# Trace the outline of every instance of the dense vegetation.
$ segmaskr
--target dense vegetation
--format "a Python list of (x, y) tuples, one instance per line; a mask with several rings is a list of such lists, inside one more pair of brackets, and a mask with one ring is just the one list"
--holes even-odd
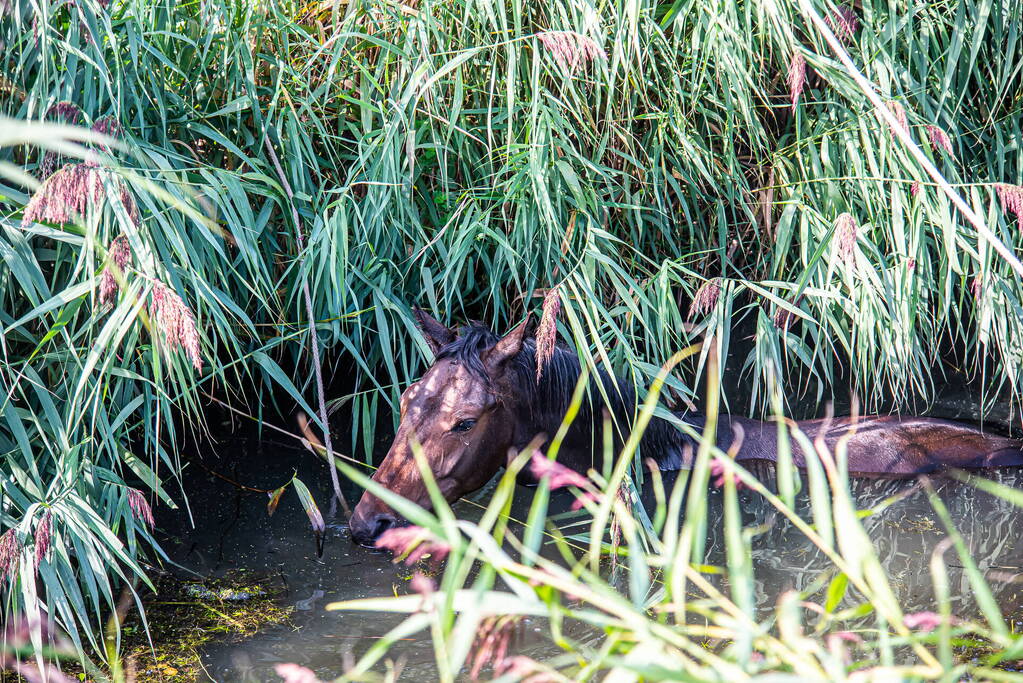
[[(433, 514), (383, 488), (346, 463), (340, 467), (398, 509), (415, 525), (386, 532), (378, 543), (418, 570), (404, 595), (351, 600), (328, 605), (327, 610), (368, 610), (407, 613), (405, 620), (374, 645), (338, 681), (360, 681), (389, 655), (400, 662), (402, 638), (429, 633), (441, 682), (489, 674), (501, 682), (638, 681), (1018, 681), (1023, 639), (1014, 627), (1016, 617), (998, 602), (1013, 602), (1013, 577), (999, 576), (979, 557), (978, 538), (962, 536), (953, 517), (954, 501), (928, 478), (863, 506), (845, 469), (846, 443), (841, 439), (833, 453), (796, 427), (789, 434), (808, 458), (801, 495), (785, 489), (782, 463), (792, 453), (780, 452), (778, 479), (768, 485), (714, 446), (715, 415), (712, 410), (692, 468), (671, 484), (652, 470), (655, 514), (648, 517), (626, 473), (639, 438), (630, 441), (620, 453), (605, 452), (602, 471), (580, 475), (528, 448), (511, 462), (478, 523), (457, 519), (431, 479)], [(878, 542), (885, 526), (906, 517), (900, 505), (914, 495), (925, 499), (945, 538), (920, 553)], [(510, 518), (516, 473), (527, 467), (542, 480), (523, 519)], [(1012, 508), (1023, 506), (1021, 491), (990, 479), (959, 474), (960, 480)], [(541, 659), (516, 653), (516, 642), (542, 617), (550, 647)], [(570, 489), (581, 512), (560, 512), (544, 527), (556, 488)], [(767, 590), (761, 576), (776, 561), (791, 573), (780, 590)], [(293, 664), (276, 667), (286, 680), (320, 683), (311, 670)], [(929, 590), (915, 597), (905, 583), (904, 572), (926, 574)], [(654, 413), (656, 393), (651, 393), (640, 417), (643, 422)], [(998, 547), (1015, 542), (1012, 534), (990, 539)], [(436, 581), (427, 573), (444, 560)], [(743, 434), (736, 433), (731, 447), (737, 451)], [(431, 476), (425, 459), (419, 460), (424, 476)], [(790, 563), (781, 557), (794, 550)]]
[[(604, 362), (645, 386), (664, 359), (709, 331), (724, 358), (736, 332), (753, 339), (739, 358), (754, 409), (764, 409), (774, 396), (823, 398), (851, 387), (869, 403), (927, 398), (945, 368), (963, 369), (998, 394), (1014, 396), (1023, 377), (1023, 281), (989, 238), (1017, 250), (1023, 218), (1023, 36), (1023, 6), (1013, 0), (910, 3), (865, 0), (854, 7), (819, 3), (693, 0), (547, 4), (511, 0), (323, 3), (118, 0), (11, 0), (0, 4), (0, 183), (0, 355), (0, 561), (6, 612), (47, 610), (81, 649), (104, 653), (100, 630), (123, 585), (145, 580), (139, 557), (160, 554), (151, 537), (151, 506), (179, 504), (180, 429), (201, 430), (203, 392), (269, 412), (268, 388), (283, 389), (309, 414), (316, 413), (314, 382), (294, 384), (282, 367), (310, 368), (310, 316), (331, 367), (355, 368), (353, 441), (372, 431), (376, 413), (420, 367), (427, 348), (415, 333), (409, 306), (419, 303), (449, 322), (482, 317), (502, 329), (557, 288), (561, 331), (591, 363)], [(846, 52), (877, 89), (894, 121), (983, 220), (984, 235), (957, 210), (837, 57)], [(703, 354), (668, 383), (676, 398), (692, 394), (707, 357)]]

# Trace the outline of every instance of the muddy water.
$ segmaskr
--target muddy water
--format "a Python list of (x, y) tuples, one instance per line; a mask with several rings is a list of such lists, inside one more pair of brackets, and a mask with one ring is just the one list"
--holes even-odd
[[(292, 661), (311, 668), (327, 681), (340, 672), (400, 620), (400, 616), (346, 612), (327, 612), (322, 608), (331, 601), (407, 593), (408, 569), (392, 564), (389, 556), (351, 544), (344, 526), (329, 521), (323, 556), (318, 558), (307, 520), (295, 494), (289, 491), (272, 517), (266, 511), (267, 495), (243, 490), (225, 478), (255, 489), (275, 489), (297, 473), (324, 508), (329, 498), (329, 478), (323, 465), (311, 454), (273, 436), (237, 436), (205, 451), (188, 476), (193, 529), (184, 510), (163, 522), (169, 533), (163, 545), (175, 562), (203, 576), (220, 575), (232, 570), (248, 570), (281, 586), (284, 601), (295, 608), (293, 625), (272, 628), (243, 642), (217, 644), (206, 649), (202, 660), (211, 681), (276, 681), (273, 665)], [(1023, 557), (1019, 529), (1023, 528), (1023, 511), (962, 483), (938, 479), (934, 484), (1008, 616), (1023, 612), (1016, 581), (1023, 572)], [(864, 521), (907, 612), (934, 608), (928, 565), (934, 548), (946, 534), (924, 494), (919, 491)], [(759, 497), (745, 491), (741, 497), (750, 522), (773, 522), (753, 543), (759, 605), (770, 610), (782, 591), (805, 587), (818, 577), (826, 564), (808, 540), (781, 519), (774, 519)], [(400, 643), (394, 654), (402, 660), (403, 680), (433, 680), (432, 646), (426, 633)], [(956, 614), (969, 615), (977, 611), (960, 561), (951, 550), (947, 555)], [(870, 481), (855, 483), (855, 497), (860, 508), (869, 507), (912, 486), (912, 482)], [(721, 492), (709, 491), (711, 521), (707, 561), (722, 559), (723, 541), (719, 532)], [(537, 658), (555, 652), (543, 637), (542, 623), (529, 624), (520, 645), (521, 651)], [(937, 413), (950, 417), (971, 418), (972, 404), (946, 404)], [(1023, 487), (1023, 472), (1008, 469), (993, 476), (1007, 485)], [(456, 513), (468, 520), (479, 516), (481, 508), (471, 500), (458, 503)], [(531, 490), (519, 487), (515, 517), (524, 518)], [(490, 493), (486, 488), (475, 496), (476, 503), (486, 504)], [(357, 490), (347, 489), (349, 500), (357, 500)]]
[[(171, 568), (174, 575), (213, 577), (244, 571), (271, 587), (283, 589), (282, 600), (294, 609), (291, 626), (275, 626), (242, 642), (223, 642), (209, 647), (201, 654), (208, 681), (281, 681), (272, 671), (275, 663), (294, 662), (315, 670), (324, 681), (333, 679), (402, 619), (400, 615), (325, 611), (324, 606), (333, 601), (407, 593), (411, 570), (393, 563), (390, 555), (353, 544), (341, 519), (331, 520), (328, 513), (330, 494), (329, 475), (322, 462), (307, 451), (272, 436), (234, 436), (194, 457), (186, 482), (191, 509), (163, 515), (160, 524), (167, 529), (162, 547), (180, 568)], [(272, 517), (267, 513), (267, 494), (240, 489), (237, 484), (256, 489), (272, 490), (289, 481), (293, 473), (307, 485), (324, 513), (327, 528), (322, 557), (318, 557), (308, 519), (295, 494), (288, 490)], [(402, 641), (394, 649), (394, 657), (402, 662), (402, 680), (434, 680), (433, 648), (427, 634)], [(460, 519), (479, 519), (495, 481), (454, 508)], [(519, 646), (536, 657), (554, 653), (541, 636), (540, 624), (531, 624), (522, 635)], [(524, 517), (531, 490), (520, 486), (520, 515)], [(346, 484), (345, 495), (353, 506), (361, 492)], [(569, 500), (565, 499), (560, 507), (567, 509)]]

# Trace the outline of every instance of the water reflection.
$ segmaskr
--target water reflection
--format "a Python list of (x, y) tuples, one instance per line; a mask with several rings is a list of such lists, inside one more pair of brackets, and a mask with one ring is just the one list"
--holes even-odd
[[(905, 495), (896, 502), (862, 520), (904, 611), (911, 612), (936, 609), (930, 569), (933, 551), (948, 534), (922, 487), (912, 480), (858, 480), (851, 483), (854, 500), (859, 510), (875, 509), (894, 496)], [(1007, 617), (1021, 612), (1017, 585), (1022, 563), (1018, 531), (1023, 521), (1023, 510), (1000, 498), (953, 479), (937, 477), (930, 481)], [(831, 564), (815, 546), (786, 520), (775, 518), (769, 505), (757, 494), (742, 492), (741, 499), (750, 523), (775, 522), (755, 540), (753, 550), (758, 606), (772, 608), (777, 597), (783, 590), (807, 588)], [(961, 617), (979, 616), (973, 591), (955, 549), (950, 547), (944, 554), (952, 596), (952, 610)], [(1020, 487), (1023, 474), (1018, 467), (984, 474), (1006, 486)], [(812, 520), (808, 499), (802, 495), (796, 503), (802, 518)]]

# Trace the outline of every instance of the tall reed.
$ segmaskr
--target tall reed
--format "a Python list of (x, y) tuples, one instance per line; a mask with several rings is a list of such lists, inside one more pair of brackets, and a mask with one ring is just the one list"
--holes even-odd
[[(709, 332), (725, 357), (739, 333), (752, 410), (770, 405), (772, 382), (782, 382), (784, 401), (820, 400), (849, 386), (871, 403), (928, 398), (947, 367), (981, 378), (990, 398), (1016, 394), (1023, 370), (1020, 278), (936, 188), (874, 109), (798, 3), (633, 0), (595, 5), (492, 0), (397, 4), (366, 0), (347, 3), (12, 0), (0, 17), (0, 255), (0, 355), (0, 452), (5, 456), (0, 533), (14, 532), (19, 570), (5, 573), (6, 611), (44, 604), (80, 648), (102, 651), (97, 635), (121, 581), (144, 582), (139, 556), (159, 557), (149, 529), (131, 510), (128, 488), (144, 490), (154, 508), (185, 501), (177, 483), (181, 428), (201, 430), (200, 386), (255, 404), (269, 403), (269, 386), (281, 387), (310, 416), (313, 372), (287, 373), (282, 367), (309, 368), (310, 328), (303, 287), (308, 285), (317, 339), (327, 351), (327, 371), (344, 368), (357, 442), (368, 460), (377, 414), (419, 370), (428, 351), (416, 335), (412, 303), (452, 321), (481, 316), (498, 326), (543, 307), (543, 292), (558, 291), (557, 332), (576, 341), (588, 364), (604, 363), (646, 385), (672, 351)], [(900, 103), (909, 134), (1008, 250), (1020, 246), (1021, 129), (1021, 4), (1007, 0), (906, 6), (870, 0), (849, 5), (812, 4), (884, 100)], [(669, 379), (676, 399), (689, 399), (706, 365), (706, 355), (687, 362), (685, 380)], [(51, 542), (34, 583), (33, 538), (46, 518)], [(284, 183), (266, 147), (280, 157)], [(59, 132), (72, 123), (93, 133)]]

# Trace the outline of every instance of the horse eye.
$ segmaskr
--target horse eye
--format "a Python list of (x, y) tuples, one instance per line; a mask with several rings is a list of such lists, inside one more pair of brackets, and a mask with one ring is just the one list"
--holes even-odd
[(468, 431), (474, 427), (477, 421), (473, 419), (467, 419), (459, 422), (450, 430), (453, 432), (464, 432)]

